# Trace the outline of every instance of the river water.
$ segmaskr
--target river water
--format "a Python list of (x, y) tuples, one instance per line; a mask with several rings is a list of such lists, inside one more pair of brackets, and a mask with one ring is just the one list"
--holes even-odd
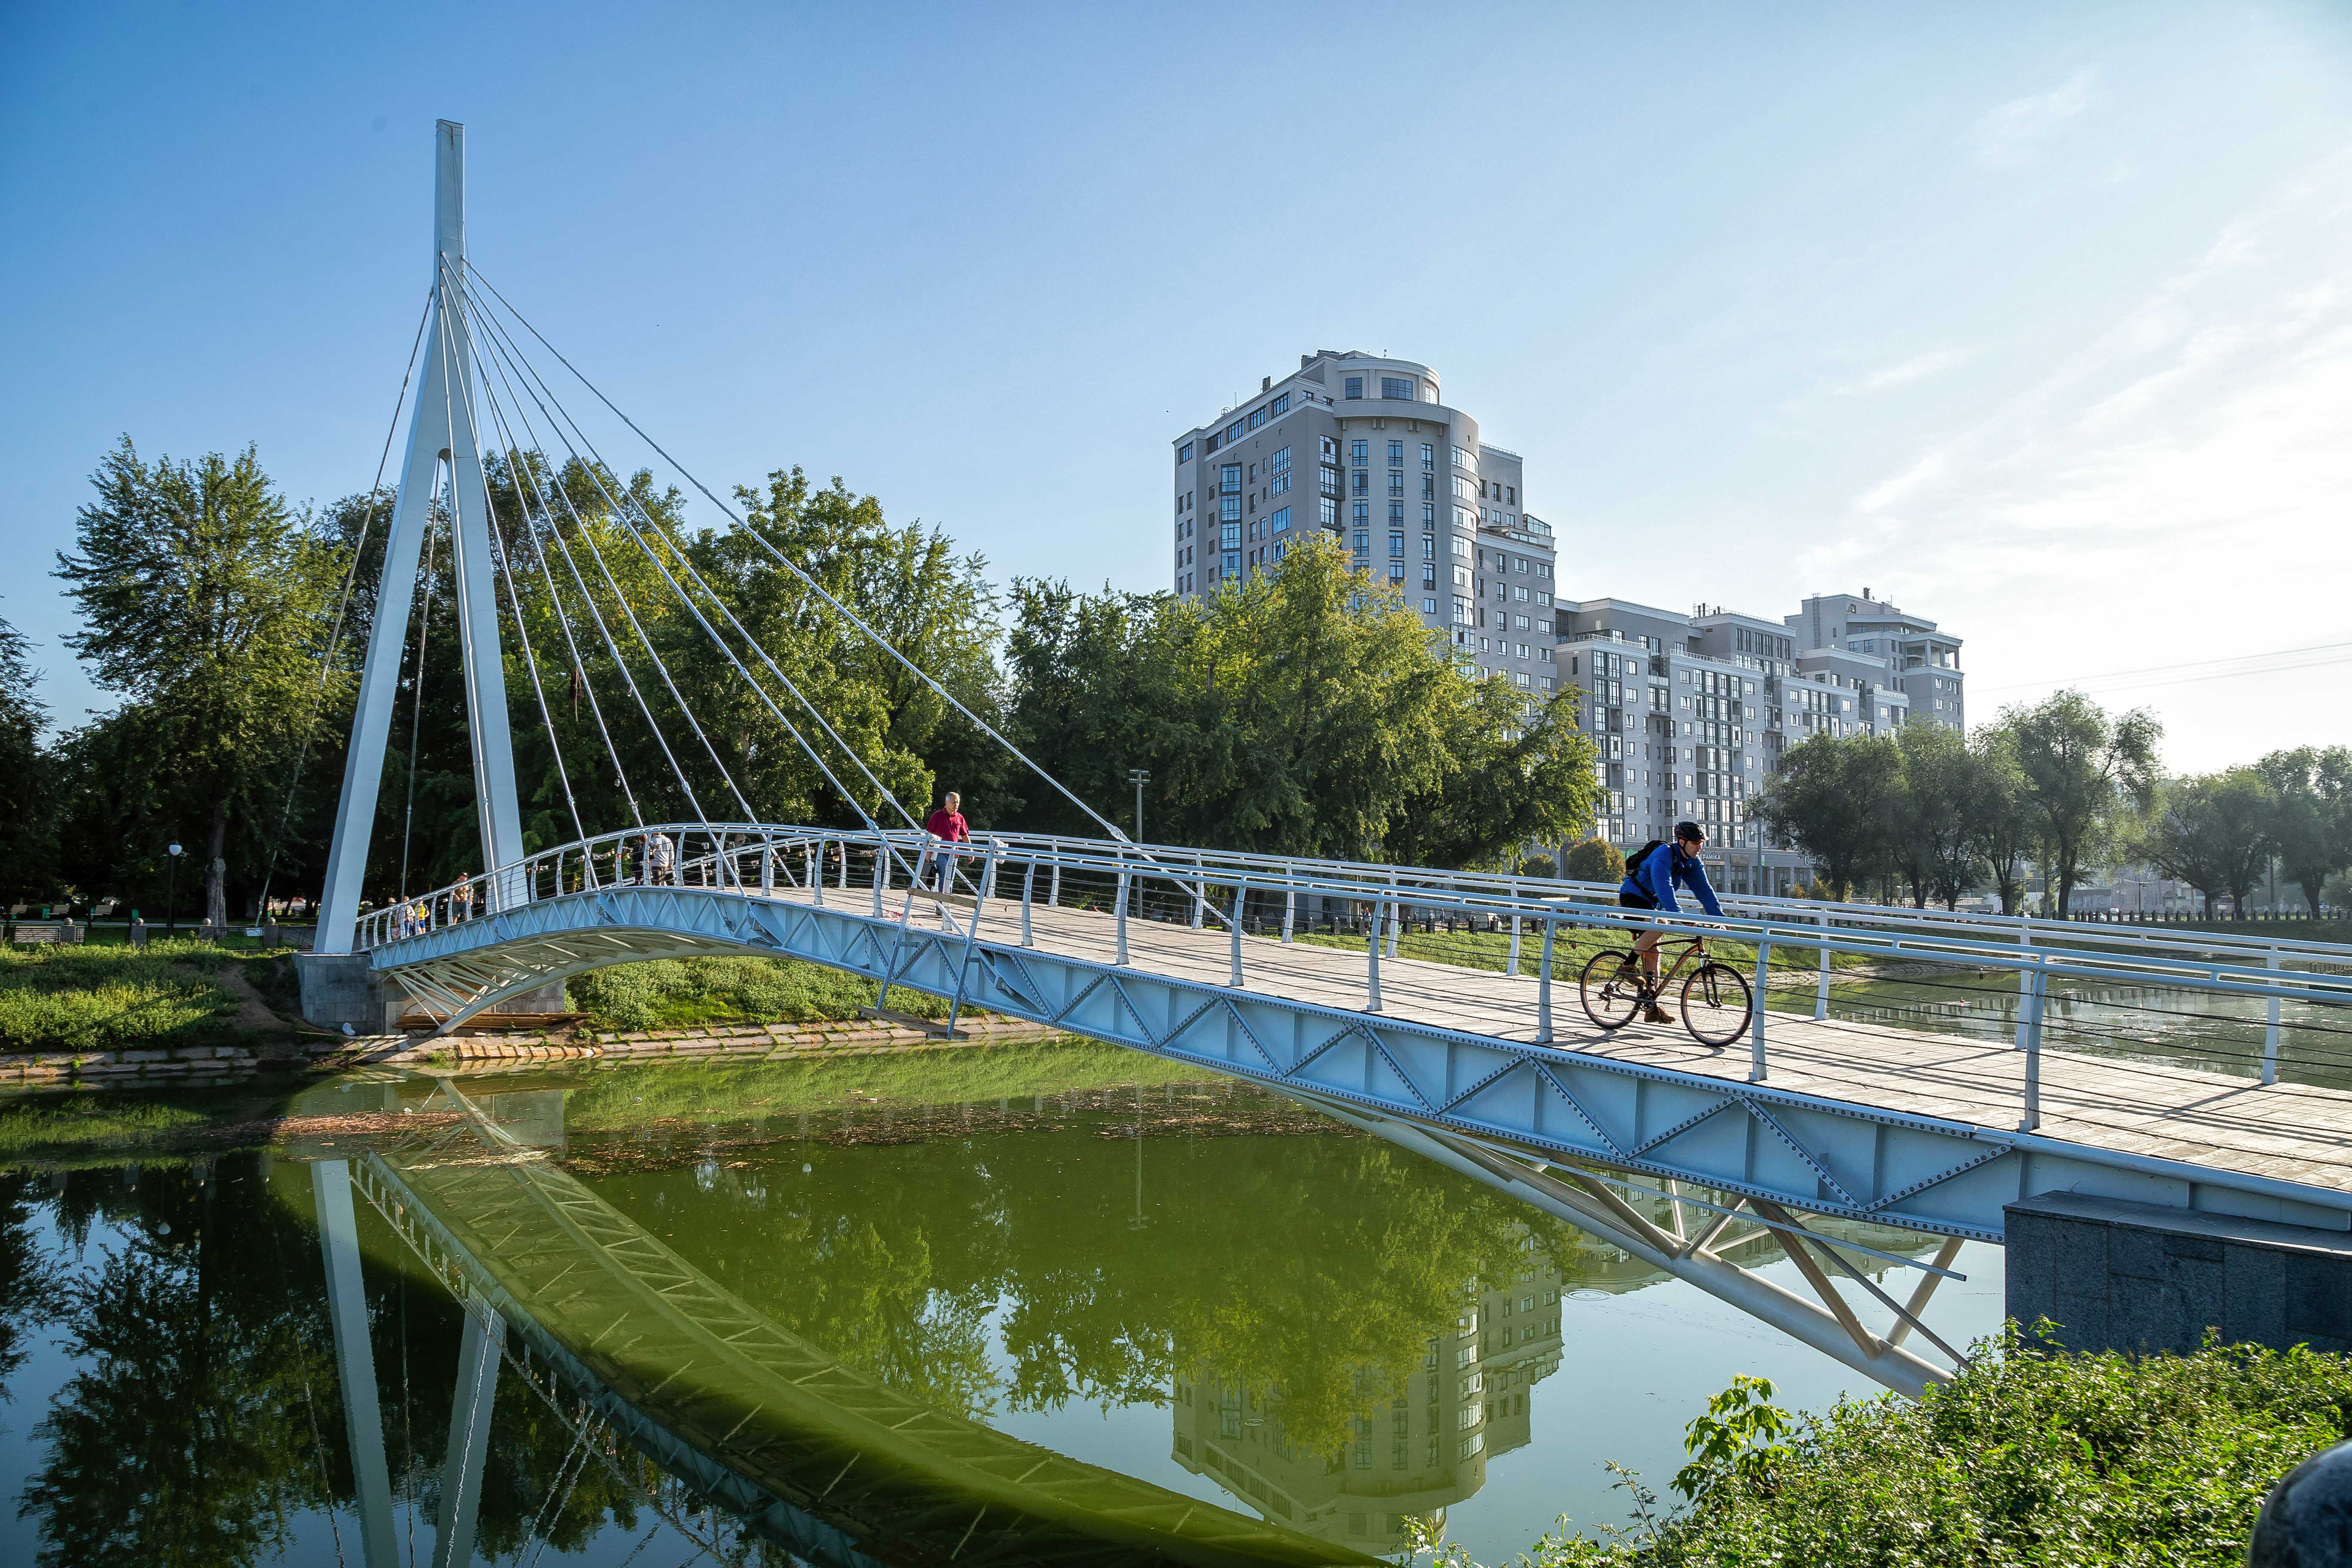
[[(432, 1079), (345, 1081), (303, 1090), (265, 1147), (36, 1154), (0, 1180), (0, 1562), (356, 1564), (364, 1559), (349, 1413), (362, 1371), (377, 1392), (398, 1562), (430, 1558), (455, 1412), (481, 1423), (478, 1559), (621, 1564), (790, 1561), (776, 1525), (708, 1500), (709, 1478), (630, 1428), (636, 1416), (716, 1435), (728, 1386), (693, 1387), (646, 1335), (647, 1311), (675, 1311), (714, 1347), (761, 1342), (819, 1370), (786, 1402), (741, 1394), (714, 1449), (746, 1475), (888, 1477), (855, 1507), (819, 1498), (808, 1511), (887, 1563), (942, 1561), (909, 1519), (944, 1509), (971, 1561), (1138, 1561), (1096, 1517), (1237, 1521), (1192, 1561), (1351, 1561), (1392, 1552), (1402, 1516), (1432, 1516), (1486, 1562), (1526, 1547), (1565, 1511), (1584, 1527), (1626, 1515), (1605, 1462), (1631, 1465), (1664, 1490), (1686, 1421), (1738, 1373), (1770, 1376), (1784, 1405), (1820, 1408), (1868, 1382), (1707, 1296), (1502, 1195), (1259, 1091), (1104, 1047), (1073, 1045), (885, 1056), (819, 1066), (653, 1068), (466, 1081), (476, 1123)], [(504, 1281), (503, 1356), (486, 1414), (458, 1400), (467, 1279), (431, 1262), (434, 1224), (528, 1261)], [(320, 1231), (318, 1159), (348, 1161), (369, 1331), (339, 1359)], [(985, 1487), (968, 1527), (955, 1489), (1014, 1450), (1003, 1437), (1045, 1451), (1050, 1553), (995, 1536), (1005, 1504)], [(1990, 1332), (2000, 1316), (2000, 1252), (1969, 1245), (1929, 1319), (1948, 1339)], [(836, 1413), (852, 1405), (915, 1447), (868, 1458)], [(1734, 1255), (1792, 1289), (1795, 1271), (1759, 1237)], [(536, 1231), (500, 1206), (521, 1183), (547, 1203)], [(1872, 1243), (1924, 1255), (1915, 1239), (1879, 1231)]]

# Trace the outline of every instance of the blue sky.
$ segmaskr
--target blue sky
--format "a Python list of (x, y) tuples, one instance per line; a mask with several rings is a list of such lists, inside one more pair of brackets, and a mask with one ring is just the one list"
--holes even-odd
[[(2352, 9), (2340, 5), (1264, 7), (47, 6), (0, 3), (0, 611), (35, 637), (61, 721), (105, 705), (57, 642), (70, 618), (47, 574), (101, 452), (125, 432), (150, 456), (257, 446), (291, 497), (324, 502), (368, 483), (428, 277), (432, 121), (466, 121), (474, 260), (692, 468), (722, 485), (796, 463), (947, 528), (995, 574), (1164, 586), (1168, 440), (1319, 347), (1379, 350), (1431, 363), (1489, 439), (1526, 455), (1529, 504), (1559, 531), (1564, 592), (1786, 613), (1804, 593), (1871, 587), (1964, 635), (1976, 716), (2067, 679), (2352, 640)], [(2176, 766), (2210, 768), (2287, 742), (2352, 742), (2342, 663), (2095, 691), (2159, 709)]]

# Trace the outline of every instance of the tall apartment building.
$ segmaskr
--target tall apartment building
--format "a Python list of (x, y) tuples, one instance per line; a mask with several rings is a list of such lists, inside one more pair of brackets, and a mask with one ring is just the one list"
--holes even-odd
[(1554, 615), (1556, 557), (1551, 528), (1527, 510), (1523, 461), (1517, 453), (1482, 442), (1476, 420), (1444, 402), (1438, 374), (1423, 363), (1325, 349), (1301, 357), (1299, 369), (1279, 381), (1265, 376), (1257, 397), (1174, 438), (1172, 584), (1178, 594), (1196, 596), (1271, 568), (1298, 542), (1320, 531), (1339, 540), (1359, 569), (1396, 587), (1429, 626), (1480, 667), (1538, 696), (1558, 689)]
[(1685, 816), (1707, 826), (1711, 876), (1728, 891), (1779, 894), (1811, 876), (1807, 858), (1773, 843), (1748, 816), (1749, 803), (1779, 768), (1783, 751), (1816, 734), (1891, 733), (1916, 718), (1962, 727), (1960, 640), (1867, 595), (1813, 596), (1799, 613), (1777, 621), (1701, 605), (1688, 615), (1622, 600), (1561, 601), (1555, 609), (1560, 677), (1583, 690), (1583, 725), (1601, 747), (1596, 768), (1603, 792), (1596, 833), (1624, 849), (1668, 834)]

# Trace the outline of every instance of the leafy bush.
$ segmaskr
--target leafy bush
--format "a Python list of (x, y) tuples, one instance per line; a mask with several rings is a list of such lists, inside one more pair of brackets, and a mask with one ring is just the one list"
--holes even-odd
[[(2066, 1354), (2012, 1326), (2000, 1338), (1979, 1342), (1971, 1367), (1916, 1402), (1887, 1395), (1842, 1402), (1824, 1415), (1790, 1417), (1769, 1405), (1769, 1384), (1741, 1378), (1687, 1428), (1692, 1462), (1675, 1479), (1688, 1506), (1665, 1516), (1638, 1476), (1620, 1472), (1635, 1506), (1634, 1522), (1599, 1542), (1563, 1531), (1548, 1536), (1518, 1561), (1534, 1568), (1688, 1568), (1800, 1563), (1820, 1568), (1888, 1568), (1950, 1564), (2148, 1564), (2237, 1568), (2265, 1492), (2300, 1460), (2352, 1435), (2352, 1357), (2214, 1344), (2189, 1357)], [(1467, 1566), (1467, 1554), (1449, 1546), (1438, 1561)]]
[(1552, 879), (1555, 874), (1555, 863), (1549, 856), (1537, 855), (1526, 858), (1518, 866), (1518, 876), (1530, 879)]
[(1593, 838), (1578, 843), (1568, 851), (1565, 861), (1565, 876), (1573, 880), (1615, 883), (1622, 880), (1625, 874), (1624, 858), (1614, 847), (1603, 840)]
[[(874, 981), (805, 961), (744, 955), (652, 961), (614, 966), (571, 978), (566, 988), (571, 1004), (604, 1026), (632, 1030), (722, 1022), (789, 1024), (851, 1018), (875, 1000)], [(946, 1004), (909, 989), (893, 988), (892, 1008), (924, 1016), (944, 1016)]]

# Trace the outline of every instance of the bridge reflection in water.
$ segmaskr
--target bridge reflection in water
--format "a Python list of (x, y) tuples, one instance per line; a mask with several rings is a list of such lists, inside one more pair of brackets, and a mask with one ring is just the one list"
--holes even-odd
[[(1530, 1441), (1533, 1387), (1559, 1366), (1563, 1292), (1632, 1289), (1665, 1277), (1613, 1247), (1474, 1187), (1436, 1224), (1361, 1179), (1349, 1160), (1454, 1182), (1370, 1140), (1276, 1139), (1194, 1141), (1197, 1160), (1263, 1162), (1298, 1186), (1261, 1199), (1304, 1212), (1267, 1220), (1265, 1246), (1227, 1254), (1208, 1286), (1173, 1287), (1233, 1216), (1213, 1203), (1200, 1235), (1150, 1234), (1139, 1184), (1134, 1214), (1090, 1228), (1039, 1171), (1012, 1172), (1015, 1150), (1040, 1146), (1035, 1118), (987, 1145), (937, 1141), (861, 1151), (856, 1201), (811, 1176), (782, 1224), (771, 1203), (779, 1167), (747, 1173), (705, 1157), (686, 1183), (657, 1177), (603, 1183), (611, 1202), (547, 1157), (564, 1138), (565, 1089), (467, 1097), (450, 1083), (434, 1100), (467, 1112), (457, 1127), (377, 1146), (358, 1161), (313, 1163), (367, 1546), (390, 1550), (390, 1508), (365, 1342), (349, 1331), (341, 1291), (356, 1291), (352, 1192), (468, 1307), (434, 1561), (467, 1562), (487, 1429), (502, 1363), (579, 1424), (583, 1444), (633, 1447), (761, 1538), (816, 1562), (1356, 1563), (1393, 1547), (1402, 1515), (1438, 1515), (1484, 1485), (1489, 1461)], [(823, 1307), (828, 1293), (871, 1294), (850, 1259), (805, 1242), (839, 1208), (855, 1230), (887, 1208), (915, 1211), (920, 1223), (882, 1245), (940, 1261), (914, 1296), (1020, 1299), (1005, 1333), (1019, 1383), (1047, 1390), (1036, 1408), (1071, 1398), (1169, 1405), (1173, 1460), (1262, 1520), (1051, 1452), (968, 1417), (992, 1392), (909, 1374), (927, 1351), (951, 1363), (971, 1356), (937, 1338), (894, 1350)], [(1313, 1283), (1245, 1309), (1238, 1333), (1217, 1316), (1286, 1268)], [(984, 1137), (992, 1109), (983, 1103), (916, 1112)], [(1251, 1352), (1268, 1320), (1307, 1319), (1301, 1339)], [(971, 1260), (950, 1259), (950, 1232), (990, 1228), (1025, 1238), (974, 1242)], [(1761, 1231), (1717, 1243), (1734, 1253), (1774, 1246)], [(1101, 1207), (1101, 1171), (1087, 1172), (1077, 1202)], [(1398, 1258), (1423, 1255), (1431, 1267), (1401, 1282)], [(1089, 1364), (1040, 1370), (1038, 1345), (1048, 1352)], [(1098, 1127), (1082, 1142), (1098, 1159), (1114, 1157)], [(872, 1192), (879, 1155), (888, 1177), (897, 1200)], [(670, 1231), (675, 1247), (623, 1210)]]

